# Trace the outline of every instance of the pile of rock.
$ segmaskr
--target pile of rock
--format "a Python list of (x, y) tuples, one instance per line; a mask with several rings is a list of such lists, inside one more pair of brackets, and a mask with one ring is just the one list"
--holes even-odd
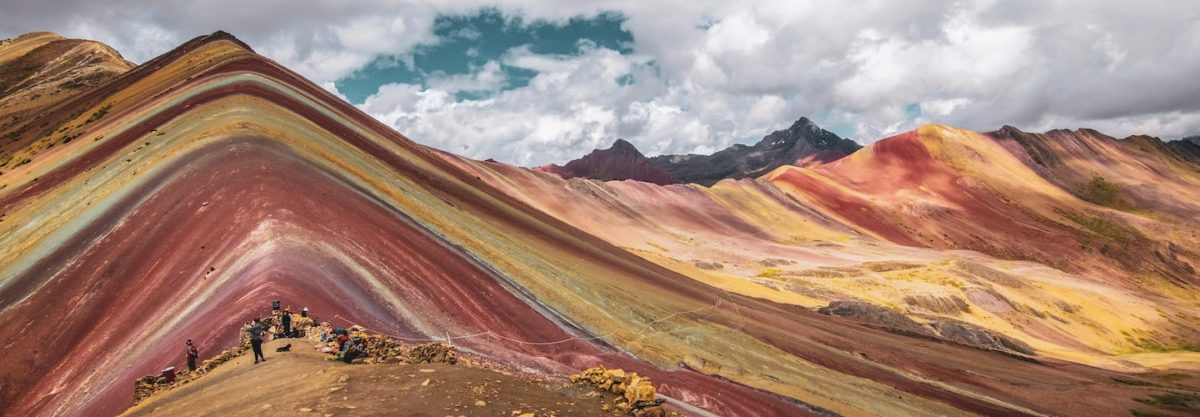
[(134, 386), (134, 404), (136, 404), (145, 398), (158, 391), (158, 384), (157, 377), (153, 376), (145, 376), (135, 381)]
[(590, 384), (600, 390), (622, 395), (618, 399), (617, 407), (622, 410), (631, 412), (630, 414), (638, 416), (663, 415), (663, 411), (659, 405), (661, 401), (656, 401), (656, 390), (650, 378), (641, 376), (633, 372), (627, 372), (622, 369), (609, 369), (602, 366), (586, 369), (570, 377), (571, 382)]
[(409, 352), (407, 356), (411, 363), (441, 363), (456, 364), (458, 361), (458, 356), (456, 350), (453, 346), (439, 342), (415, 345)]
[[(346, 330), (351, 338), (358, 337), (364, 345), (365, 356), (362, 363), (410, 363), (414, 364), (429, 363), (440, 363), (457, 364), (459, 360), (456, 349), (451, 345), (441, 342), (437, 342), (413, 345), (379, 334), (372, 334), (357, 326), (353, 326)], [(316, 349), (337, 356), (338, 341), (330, 341), (317, 344)], [(321, 323), (309, 338), (320, 340), (318, 334), (333, 335), (333, 328), (327, 323)]]

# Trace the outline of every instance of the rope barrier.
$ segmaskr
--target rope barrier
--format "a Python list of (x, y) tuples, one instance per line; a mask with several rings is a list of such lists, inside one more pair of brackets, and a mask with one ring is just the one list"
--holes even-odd
[[(525, 345), (545, 346), (566, 343), (573, 341), (588, 341), (606, 339), (618, 333), (618, 329), (603, 335), (587, 337), (581, 337), (575, 336), (557, 341), (539, 342), (514, 339), (494, 332), (490, 330), (472, 334), (451, 336), (447, 330), (445, 338), (413, 338), (389, 334), (368, 328), (357, 324), (344, 317), (335, 314), (334, 319), (340, 319), (352, 326), (357, 326), (369, 331), (403, 341), (421, 342), (445, 341), (449, 343), (456, 339), (467, 339), (484, 336), (488, 336), (515, 343)], [(722, 303), (723, 299), (719, 299), (712, 305), (691, 310), (673, 313), (645, 324), (635, 335), (641, 336), (655, 324), (680, 316), (697, 313), (719, 307)]]

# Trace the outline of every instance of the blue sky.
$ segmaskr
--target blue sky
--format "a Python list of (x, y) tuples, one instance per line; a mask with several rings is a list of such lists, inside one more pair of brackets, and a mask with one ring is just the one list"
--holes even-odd
[[(589, 48), (606, 48), (626, 55), (632, 52), (633, 35), (621, 27), (624, 17), (618, 13), (603, 13), (590, 17), (574, 17), (564, 21), (526, 20), (518, 15), (506, 15), (496, 8), (484, 8), (472, 14), (458, 15), (438, 15), (433, 24), (433, 41), (419, 45), (404, 54), (388, 54), (377, 57), (364, 67), (336, 81), (335, 87), (353, 103), (360, 104), (369, 96), (375, 94), (380, 86), (393, 83), (415, 84), (429, 89), (431, 79), (468, 75), (481, 70), (488, 62), (500, 61), (503, 56), (517, 48), (526, 47), (531, 53), (555, 56), (578, 56)], [(499, 69), (505, 81), (494, 87), (496, 91), (526, 87), (537, 71), (512, 65), (500, 64)], [(455, 91), (457, 100), (471, 99), (476, 100), (490, 97), (495, 91), (478, 86)]]
[(693, 0), (684, 2), (644, 0), (348, 0), (344, 1), (260, 0), (158, 1), (6, 0), (0, 19), (0, 39), (40, 29), (108, 43), (134, 62), (143, 62), (195, 36), (221, 29), (236, 35), (260, 53), (296, 71), (418, 142), (471, 157), (528, 166), (567, 161), (624, 137), (648, 155), (713, 152), (736, 143), (751, 143), (805, 115), (833, 132), (866, 144), (931, 122), (984, 131), (1010, 124), (1029, 131), (1089, 127), (1116, 136), (1147, 134), (1169, 139), (1200, 133), (1200, 27), (1200, 2), (1189, 0), (1134, 2), (1114, 0), (914, 0), (879, 2), (851, 2), (827, 0)]

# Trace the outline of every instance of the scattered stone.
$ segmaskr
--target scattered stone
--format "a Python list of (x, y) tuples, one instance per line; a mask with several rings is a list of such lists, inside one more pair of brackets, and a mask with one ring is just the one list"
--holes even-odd
[(951, 319), (937, 319), (932, 324), (942, 337), (950, 341), (977, 348), (1035, 356), (1035, 351), (1027, 344), (1021, 341), (991, 330), (973, 324)]
[(660, 406), (652, 406), (644, 409), (637, 413), (637, 417), (666, 417), (666, 413), (664, 409)]
[(420, 384), (423, 386), (428, 386), (430, 382), (430, 379), (426, 379)]
[(905, 335), (933, 336), (933, 333), (924, 326), (900, 312), (884, 307), (860, 301), (835, 301), (817, 310), (821, 314), (844, 317), (867, 324), (880, 327), (890, 332)]
[(486, 402), (482, 400), (478, 400), (475, 402), (475, 406), (480, 407), (486, 406)]
[(299, 410), (298, 411), (306, 413), (308, 412), (312, 412), (313, 410), (313, 409), (305, 407), (303, 408), (299, 408)]

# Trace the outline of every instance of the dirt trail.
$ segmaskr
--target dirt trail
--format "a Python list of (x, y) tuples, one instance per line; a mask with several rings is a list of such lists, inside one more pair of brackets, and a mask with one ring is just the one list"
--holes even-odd
[[(618, 412), (601, 410), (606, 403), (611, 404), (612, 394), (590, 394), (590, 389), (566, 383), (532, 381), (491, 370), (444, 364), (386, 364), (352, 365), (325, 360), (325, 356), (312, 350), (310, 341), (299, 339), (284, 339), (264, 343), (266, 362), (255, 364), (248, 353), (226, 363), (196, 381), (172, 390), (156, 394), (126, 411), (123, 416), (316, 416), (498, 416), (515, 417), (529, 412), (536, 416), (620, 416)], [(276, 353), (275, 348), (292, 343), (292, 352)]]

